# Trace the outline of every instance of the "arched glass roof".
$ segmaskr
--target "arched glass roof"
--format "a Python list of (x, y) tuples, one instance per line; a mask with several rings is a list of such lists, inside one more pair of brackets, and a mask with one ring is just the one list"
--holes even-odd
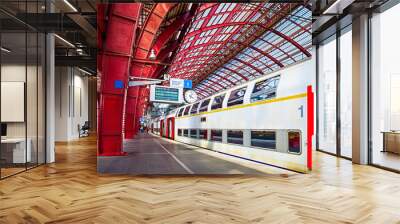
[(168, 72), (171, 76), (184, 79), (192, 79), (195, 85), (195, 89), (202, 98), (217, 92), (302, 60), (311, 56), (311, 46), (312, 42), (311, 29), (311, 10), (305, 5), (290, 3), (220, 3), (218, 4), (205, 4), (200, 7), (194, 19), (181, 44)]

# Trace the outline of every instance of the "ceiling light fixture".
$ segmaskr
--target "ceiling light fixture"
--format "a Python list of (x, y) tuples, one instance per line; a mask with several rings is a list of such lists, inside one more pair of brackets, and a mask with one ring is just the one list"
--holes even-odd
[(65, 4), (67, 4), (74, 12), (78, 12), (78, 10), (67, 0), (63, 0)]
[(62, 37), (56, 34), (53, 35), (63, 42), (73, 48), (75, 48), (75, 45), (68, 41)]
[(1, 49), (0, 47), (1, 51), (3, 51), (7, 53), (10, 53), (12, 51), (4, 47), (1, 47)]
[(157, 59), (156, 58), (155, 50), (153, 49), (151, 49), (149, 57), (149, 59), (153, 60)]

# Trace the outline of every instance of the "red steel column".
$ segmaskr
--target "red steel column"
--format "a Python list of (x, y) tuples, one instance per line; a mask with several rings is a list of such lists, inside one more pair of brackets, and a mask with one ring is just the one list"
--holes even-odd
[(140, 10), (141, 4), (136, 3), (130, 4), (114, 4), (110, 5), (109, 16), (104, 43), (104, 49), (102, 57), (102, 74), (100, 88), (99, 125), (98, 132), (98, 156), (115, 156), (126, 155), (122, 150), (122, 124), (124, 103), (124, 93), (127, 86), (129, 75), (130, 57), (131, 57)]
[(135, 124), (136, 120), (135, 111), (136, 113), (136, 108), (131, 105), (135, 105), (135, 103), (139, 96), (139, 87), (130, 87), (127, 92), (126, 106), (125, 111), (125, 139), (131, 139), (136, 135), (137, 131)]
[(307, 166), (310, 171), (312, 170), (312, 152), (313, 154), (312, 147), (312, 138), (314, 134), (314, 94), (312, 90), (312, 86), (310, 85), (308, 86), (307, 87)]

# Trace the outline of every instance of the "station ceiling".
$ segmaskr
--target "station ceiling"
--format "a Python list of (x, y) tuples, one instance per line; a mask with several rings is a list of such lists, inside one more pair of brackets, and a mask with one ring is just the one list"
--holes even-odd
[[(184, 14), (196, 7), (195, 14), (190, 18), (189, 25), (185, 30), (177, 29), (172, 41), (180, 40), (177, 48), (170, 52), (169, 64), (165, 67), (164, 72), (175, 78), (190, 79), (194, 81), (194, 89), (202, 98), (276, 70), (305, 59), (311, 57), (312, 39), (311, 27), (312, 21), (311, 6), (307, 3), (263, 3), (203, 3), (195, 6), (191, 4), (177, 4), (168, 15), (170, 20), (165, 20), (164, 24), (168, 21), (169, 25), (174, 23), (174, 19), (181, 19)], [(160, 29), (159, 35), (166, 30)]]

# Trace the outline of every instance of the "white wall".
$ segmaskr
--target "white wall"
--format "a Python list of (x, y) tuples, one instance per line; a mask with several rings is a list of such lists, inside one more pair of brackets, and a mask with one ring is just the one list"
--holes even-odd
[[(7, 122), (7, 138), (25, 138), (26, 135), (29, 140), (30, 147), (31, 149), (32, 161), (35, 162), (38, 157), (40, 163), (44, 163), (45, 137), (45, 131), (44, 102), (44, 75), (40, 66), (38, 67), (30, 65), (26, 66), (24, 65), (26, 64), (12, 63), (1, 65), (1, 82), (24, 82), (26, 85), (26, 108), (25, 105), (21, 108), (23, 113), (26, 113), (26, 120), (21, 122)], [(4, 112), (11, 113), (13, 111), (6, 111), (13, 109), (5, 107), (0, 109)], [(24, 94), (24, 90), (22, 90), (21, 94)], [(8, 96), (2, 96), (3, 98)], [(38, 152), (39, 156), (36, 156)]]
[(55, 139), (57, 141), (67, 141), (79, 138), (78, 125), (83, 125), (88, 119), (88, 78), (77, 69), (69, 67), (56, 67), (56, 80), (55, 87), (56, 85), (55, 98), (55, 124), (56, 128)]

